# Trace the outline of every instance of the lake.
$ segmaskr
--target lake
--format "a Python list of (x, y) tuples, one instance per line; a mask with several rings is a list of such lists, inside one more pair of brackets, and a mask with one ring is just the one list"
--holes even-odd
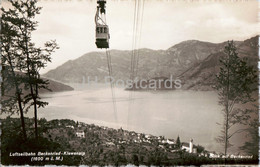
[[(42, 95), (42, 100), (49, 102), (49, 105), (44, 108), (39, 110), (38, 116), (41, 118), (46, 118), (47, 120), (56, 119), (70, 119), (81, 122), (116, 128), (122, 127), (123, 129), (155, 135), (161, 135), (170, 138), (176, 139), (179, 134), (181, 142), (189, 142), (191, 138), (193, 139), (195, 144), (199, 144), (203, 146), (208, 150), (217, 151), (222, 151), (220, 144), (216, 143), (214, 139), (217, 137), (220, 131), (221, 127), (216, 124), (217, 122), (222, 123), (224, 118), (221, 114), (221, 106), (218, 105), (218, 100), (217, 93), (212, 91), (188, 91), (184, 90), (166, 91), (152, 91), (148, 92), (142, 91), (136, 92), (138, 91), (132, 92), (132, 100), (129, 100), (130, 91), (126, 91), (122, 88), (115, 88), (115, 93), (117, 108), (117, 113), (114, 111), (110, 85), (71, 85), (76, 89), (73, 91), (54, 93), (47, 93)], [(240, 141), (235, 140), (236, 143), (241, 145)], [(32, 111), (28, 115), (32, 117)]]

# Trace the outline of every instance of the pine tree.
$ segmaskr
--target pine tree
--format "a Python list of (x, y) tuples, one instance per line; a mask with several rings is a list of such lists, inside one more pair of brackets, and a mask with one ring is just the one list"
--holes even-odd
[(176, 140), (176, 146), (179, 150), (181, 148), (181, 144), (179, 136), (178, 136)]
[(256, 72), (253, 67), (248, 65), (245, 59), (242, 59), (238, 57), (237, 49), (233, 41), (229, 41), (225, 47), (225, 55), (220, 58), (220, 66), (221, 64), (220, 70), (216, 78), (217, 80), (216, 85), (216, 89), (218, 92), (219, 100), (219, 104), (223, 106), (222, 115), (223, 113), (224, 119), (223, 128), (220, 135), (216, 140), (224, 145), (224, 154), (227, 154), (228, 149), (231, 145), (229, 141), (232, 136), (237, 133), (241, 133), (245, 129), (240, 129), (233, 132), (230, 130), (233, 126), (244, 122), (249, 119), (249, 115), (248, 110), (245, 110), (240, 107), (235, 105), (240, 105), (255, 101), (252, 97), (252, 93), (256, 90), (257, 77)]

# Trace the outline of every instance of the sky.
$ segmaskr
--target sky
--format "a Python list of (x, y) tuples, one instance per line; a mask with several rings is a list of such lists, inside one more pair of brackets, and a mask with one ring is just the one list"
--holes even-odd
[[(230, 0), (214, 0), (186, 0), (145, 0), (142, 27), (139, 48), (162, 49), (166, 49), (180, 42), (193, 39), (217, 43), (229, 40), (244, 40), (257, 35), (259, 27), (258, 20), (258, 1), (252, 0), (233, 2)], [(59, 45), (60, 49), (53, 54), (52, 63), (48, 64), (47, 68), (40, 72), (43, 73), (55, 68), (69, 60), (75, 59), (89, 52), (96, 51), (105, 51), (96, 48), (95, 43), (95, 25), (94, 18), (96, 11), (96, 0), (40, 0), (38, 5), (42, 7), (41, 14), (35, 18), (40, 23), (37, 29), (33, 34), (33, 40), (38, 46), (42, 46), (45, 41), (52, 40), (56, 40)], [(106, 10), (107, 23), (110, 30), (110, 49), (128, 50), (132, 49), (133, 28), (134, 18), (134, 9), (135, 5), (134, 0), (108, 0)]]

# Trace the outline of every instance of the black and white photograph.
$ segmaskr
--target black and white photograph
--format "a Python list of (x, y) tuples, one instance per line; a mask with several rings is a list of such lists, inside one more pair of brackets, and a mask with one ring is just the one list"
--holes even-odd
[(1, 114), (0, 118), (1, 150), (1, 157), (0, 161), (2, 166), (118, 166), (122, 167), (171, 166), (259, 166), (259, 58), (260, 0), (254, 0), (1, 0), (1, 6), (1, 69)]

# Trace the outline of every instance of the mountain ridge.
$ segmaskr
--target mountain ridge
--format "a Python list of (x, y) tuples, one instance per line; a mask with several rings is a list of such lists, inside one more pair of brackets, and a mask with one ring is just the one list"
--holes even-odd
[[(190, 79), (188, 73), (195, 73), (190, 70), (194, 70), (196, 66), (201, 66), (201, 62), (205, 63), (203, 67), (207, 65), (206, 58), (214, 56), (218, 57), (218, 53), (223, 55), (224, 46), (226, 45), (227, 41), (219, 43), (213, 43), (196, 40), (188, 40), (179, 43), (165, 50), (155, 50), (147, 48), (143, 48), (136, 50), (139, 54), (138, 75), (136, 76), (140, 79), (146, 79), (148, 80), (155, 77), (159, 77), (163, 76), (168, 77), (172, 76), (184, 79), (186, 84), (189, 82), (185, 81)], [(74, 60), (70, 60), (55, 69), (51, 70), (42, 76), (65, 83), (82, 83), (87, 77), (94, 78), (96, 75), (98, 78), (98, 82), (104, 82), (104, 77), (108, 75), (106, 55), (105, 52), (99, 52), (89, 52)], [(123, 50), (112, 49), (110, 52), (112, 61), (113, 75), (114, 79), (120, 79), (125, 80), (129, 79), (131, 70), (130, 67), (132, 50)], [(236, 46), (246, 49), (251, 54), (255, 54), (252, 48), (248, 47), (247, 45), (258, 37), (258, 36), (242, 41), (235, 41)], [(211, 69), (214, 64), (213, 60), (207, 62), (211, 64), (207, 68)], [(184, 86), (184, 89), (189, 89), (189, 86)], [(240, 54), (242, 57), (247, 55)]]
[[(210, 55), (205, 59), (196, 65), (191, 67), (191, 68), (180, 75), (179, 76), (181, 80), (186, 81), (184, 84), (184, 88), (182, 89), (203, 90), (213, 90), (213, 86), (216, 78), (215, 77), (217, 73), (219, 70), (219, 58), (225, 54), (223, 51), (221, 51)], [(236, 43), (237, 46), (238, 56), (242, 58), (246, 58), (249, 65), (253, 66), (257, 71), (258, 55), (258, 51), (257, 47), (258, 43), (258, 36), (256, 36), (238, 43)]]

